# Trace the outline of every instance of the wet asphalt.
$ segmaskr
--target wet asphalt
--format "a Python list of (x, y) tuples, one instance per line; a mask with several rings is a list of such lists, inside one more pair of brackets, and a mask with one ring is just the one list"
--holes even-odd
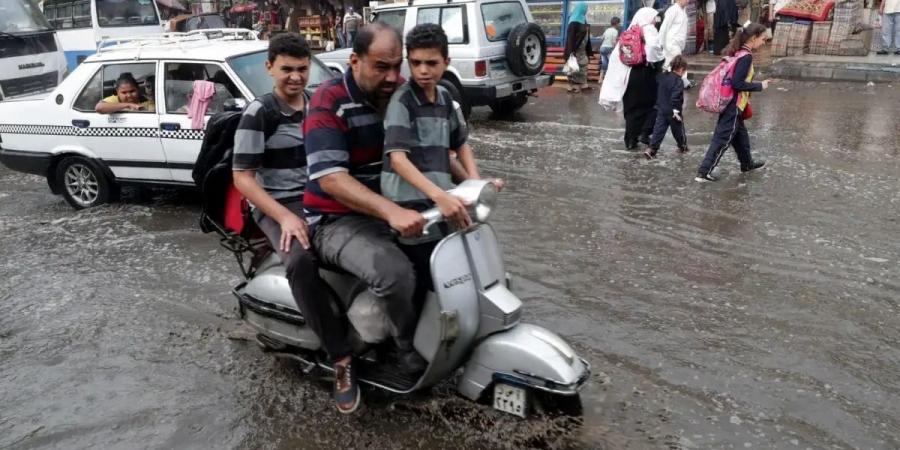
[(327, 378), (301, 374), (297, 364), (261, 353), (236, 315), (231, 289), (241, 278), (232, 256), (198, 228), (199, 198), (191, 192), (127, 189), (119, 202), (79, 213), (50, 193), (43, 178), (0, 169), (0, 448), (526, 448), (900, 448), (900, 158), (900, 90), (896, 86), (784, 82), (753, 98), (755, 117), (748, 123), (754, 156), (770, 162), (760, 173), (741, 174), (732, 151), (721, 160), (722, 182), (702, 185), (692, 181), (714, 125), (714, 117), (690, 107), (686, 116), (691, 153), (678, 155), (669, 136), (658, 160), (650, 161), (624, 149), (622, 117), (596, 105), (596, 92), (574, 95), (549, 87), (511, 118), (494, 117), (485, 107), (474, 110), (471, 140), (485, 174), (505, 177), (509, 183), (493, 221), (504, 245), (505, 259), (526, 307), (524, 319), (561, 333), (594, 367), (594, 376), (583, 391), (584, 417), (536, 417), (524, 422), (457, 397), (449, 382), (410, 398), (365, 390), (366, 408), (350, 418), (334, 412)]

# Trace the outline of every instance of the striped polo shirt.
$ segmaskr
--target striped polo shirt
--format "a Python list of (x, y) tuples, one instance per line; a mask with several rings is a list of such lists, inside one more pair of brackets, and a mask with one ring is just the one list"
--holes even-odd
[(385, 117), (385, 150), (381, 181), (381, 191), (385, 197), (403, 206), (421, 211), (433, 206), (433, 202), (423, 193), (396, 173), (391, 166), (390, 153), (399, 151), (408, 153), (408, 157), (414, 166), (427, 178), (444, 191), (453, 187), (450, 169), (449, 150), (457, 150), (465, 144), (467, 137), (467, 128), (459, 106), (445, 88), (438, 86), (435, 102), (429, 101), (423, 89), (411, 79), (398, 89), (391, 98)]
[(306, 152), (309, 165), (309, 180), (304, 198), (304, 205), (308, 222), (313, 225), (324, 215), (344, 215), (353, 213), (352, 209), (341, 203), (321, 189), (319, 181), (324, 176), (338, 172), (347, 172), (364, 185), (376, 193), (380, 193), (379, 177), (381, 172), (384, 140), (383, 122), (375, 107), (371, 105), (353, 79), (352, 72), (348, 70), (344, 76), (327, 81), (318, 88), (310, 101), (308, 115), (304, 123), (304, 134), (306, 138)]
[[(259, 98), (249, 104), (242, 115), (235, 132), (233, 156), (233, 170), (255, 170), (258, 183), (276, 200), (298, 199), (302, 197), (307, 180), (307, 167), (302, 126), (305, 112), (296, 110), (272, 92), (264, 96), (272, 96), (265, 99)], [(268, 111), (262, 100), (269, 104), (278, 106), (278, 111)]]

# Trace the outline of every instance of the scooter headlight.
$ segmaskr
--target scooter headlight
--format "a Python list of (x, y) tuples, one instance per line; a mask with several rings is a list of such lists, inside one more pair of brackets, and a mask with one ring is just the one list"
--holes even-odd
[(497, 191), (493, 183), (488, 182), (484, 185), (478, 198), (473, 207), (473, 218), (479, 222), (486, 222), (488, 218), (493, 211), (495, 207), (497, 199)]
[(460, 199), (469, 207), (470, 214), (475, 221), (480, 222), (485, 222), (495, 208), (497, 197), (497, 190), (493, 183), (483, 180), (466, 180), (450, 191), (451, 194)]

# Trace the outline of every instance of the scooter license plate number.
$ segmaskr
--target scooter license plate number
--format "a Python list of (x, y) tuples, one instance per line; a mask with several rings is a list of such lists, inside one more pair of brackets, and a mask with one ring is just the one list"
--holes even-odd
[(525, 389), (501, 383), (496, 383), (494, 389), (494, 401), (493, 405), (495, 409), (525, 418), (527, 413), (527, 392)]

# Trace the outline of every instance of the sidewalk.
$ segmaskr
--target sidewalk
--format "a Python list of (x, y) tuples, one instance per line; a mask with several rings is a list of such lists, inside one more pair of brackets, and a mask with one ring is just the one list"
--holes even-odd
[(779, 58), (775, 60), (770, 74), (774, 77), (779, 78), (807, 80), (842, 81), (875, 82), (889, 82), (900, 81), (900, 56), (894, 55), (880, 56), (872, 53), (868, 56), (849, 56), (807, 55)]

